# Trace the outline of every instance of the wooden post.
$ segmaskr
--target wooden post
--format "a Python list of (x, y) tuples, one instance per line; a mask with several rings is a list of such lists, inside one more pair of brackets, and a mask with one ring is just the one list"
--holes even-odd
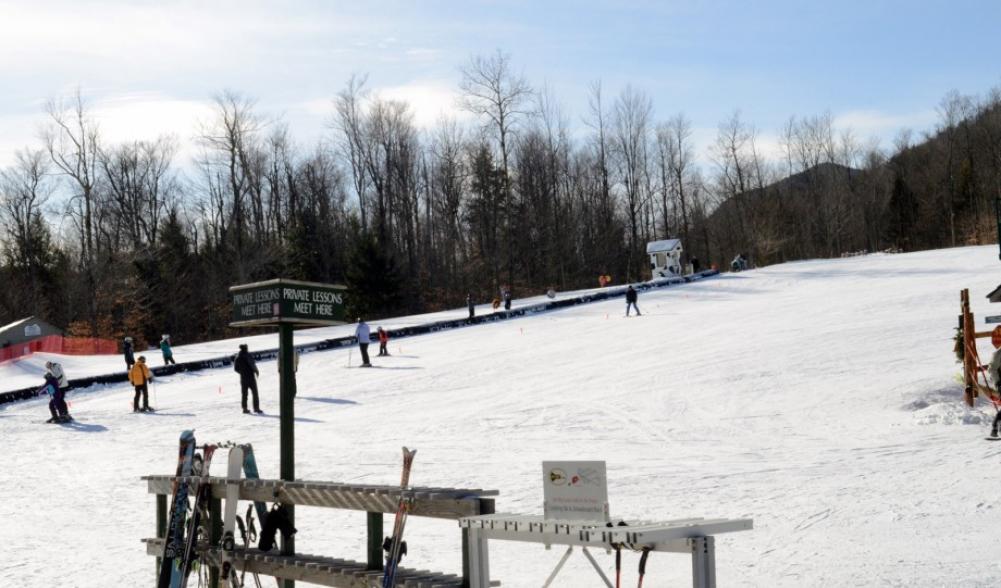
[[(163, 494), (156, 494), (156, 538), (165, 539), (166, 531), (167, 495)], [(159, 576), (162, 559), (159, 555), (156, 559), (156, 577)]]
[[(210, 520), (209, 523), (210, 535), (209, 548), (220, 545), (223, 531), (223, 525), (221, 517), (221, 500), (217, 498), (211, 498), (209, 505)], [(211, 567), (209, 571), (209, 588), (219, 588), (219, 582), (220, 570), (216, 567)]]
[(977, 368), (975, 355), (971, 351), (975, 349), (976, 344), (974, 319), (969, 309), (969, 290), (964, 288), (961, 292), (962, 323), (964, 352), (963, 358), (964, 372), (964, 400), (968, 406), (973, 407), (977, 392), (974, 383)]
[(382, 547), (384, 529), (383, 524), (383, 512), (367, 512), (367, 570), (379, 571), (383, 570)]
[[(293, 325), (289, 323), (280, 323), (279, 328), (280, 398), (280, 478), (285, 481), (294, 481), (294, 399), (296, 392), (294, 358)], [(290, 556), (295, 554), (294, 536), (286, 537), (282, 536), (281, 547), (282, 555)], [(289, 521), (294, 527), (295, 517), (295, 508), (293, 504), (287, 504)], [(295, 581), (286, 579), (283, 583), (283, 588), (294, 588)]]

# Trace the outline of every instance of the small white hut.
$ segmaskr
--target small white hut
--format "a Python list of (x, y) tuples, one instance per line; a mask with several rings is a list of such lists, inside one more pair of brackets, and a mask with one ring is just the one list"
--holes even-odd
[(650, 258), (653, 279), (667, 277), (682, 276), (682, 267), (680, 259), (683, 251), (680, 239), (668, 239), (658, 241), (648, 242), (646, 251)]

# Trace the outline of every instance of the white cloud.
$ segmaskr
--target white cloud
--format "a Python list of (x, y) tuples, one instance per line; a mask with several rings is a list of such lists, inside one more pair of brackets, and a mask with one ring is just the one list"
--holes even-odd
[(934, 125), (938, 115), (932, 110), (928, 110), (903, 114), (893, 114), (872, 110), (856, 110), (842, 113), (834, 117), (833, 126), (840, 131), (850, 129), (856, 136), (863, 137), (875, 136), (880, 137), (886, 137), (894, 135), (898, 131), (905, 128), (917, 130), (924, 130)]
[(417, 127), (426, 129), (435, 126), (443, 116), (461, 120), (468, 119), (471, 115), (457, 106), (458, 99), (460, 95), (458, 90), (443, 82), (425, 81), (419, 81), (402, 85), (383, 87), (374, 89), (373, 93), (383, 98), (407, 102), (411, 106)]

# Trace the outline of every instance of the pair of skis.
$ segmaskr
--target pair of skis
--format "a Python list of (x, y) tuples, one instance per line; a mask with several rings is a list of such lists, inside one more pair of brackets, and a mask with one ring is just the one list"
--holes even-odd
[[(193, 430), (186, 430), (181, 434), (177, 472), (166, 535), (164, 541), (164, 548), (157, 586), (161, 588), (185, 588), (197, 541), (202, 515), (210, 495), (209, 471), (215, 446), (205, 446), (200, 456), (195, 454), (196, 443)], [(195, 496), (194, 505), (188, 517), (188, 502), (189, 494)], [(192, 485), (192, 478), (196, 473), (198, 477)]]
[(392, 588), (395, 584), (396, 575), (400, 559), (406, 554), (406, 544), (402, 539), (407, 516), (413, 501), (412, 497), (407, 491), (412, 465), (417, 450), (410, 451), (403, 446), (403, 466), (401, 480), (401, 494), (394, 523), (394, 528), (392, 536), (385, 539), (383, 546), (387, 553), (382, 586), (386, 588)]

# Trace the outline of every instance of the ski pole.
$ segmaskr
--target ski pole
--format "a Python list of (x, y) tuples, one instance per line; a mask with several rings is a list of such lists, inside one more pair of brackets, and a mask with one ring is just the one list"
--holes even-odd
[(155, 408), (159, 407), (158, 399), (156, 389), (157, 391), (157, 386), (155, 380), (152, 380), (153, 386), (153, 391)]
[(646, 567), (647, 558), (650, 552), (650, 547), (644, 547), (642, 553), (639, 564), (639, 571), (638, 588), (642, 588)]

